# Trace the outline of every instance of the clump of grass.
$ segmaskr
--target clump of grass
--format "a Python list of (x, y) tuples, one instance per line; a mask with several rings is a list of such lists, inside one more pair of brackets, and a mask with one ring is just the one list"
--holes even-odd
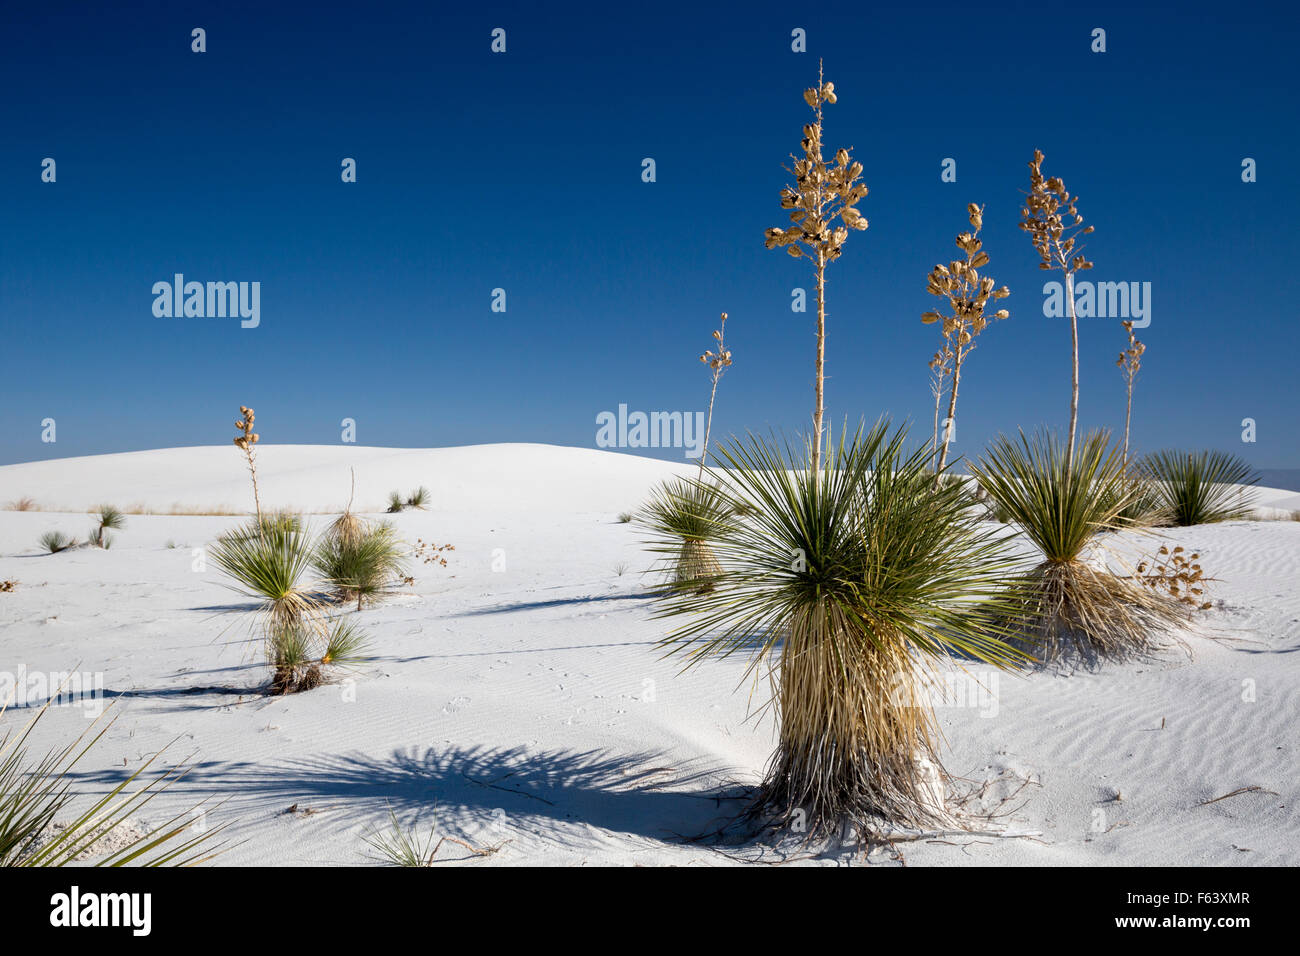
[(1258, 482), (1258, 476), (1248, 464), (1238, 457), (1218, 451), (1191, 452), (1168, 450), (1150, 454), (1143, 462), (1144, 472), (1150, 476), (1173, 523), (1180, 526), (1248, 519), (1253, 513), (1253, 491), (1246, 487)]
[(671, 479), (653, 489), (639, 516), (639, 523), (652, 533), (651, 550), (664, 556), (669, 578), (668, 589), (708, 593), (722, 570), (710, 544), (724, 529), (732, 513), (731, 503), (714, 483), (693, 479)]
[(104, 505), (100, 507), (94, 516), (98, 519), (98, 523), (91, 529), (88, 540), (91, 545), (105, 549), (111, 547), (112, 537), (106, 533), (110, 530), (121, 530), (125, 525), (125, 517), (121, 511), (111, 506)]
[(1120, 456), (1109, 447), (1109, 435), (1098, 431), (1086, 437), (1072, 459), (1051, 434), (1030, 439), (1022, 433), (1017, 443), (1001, 436), (972, 471), (991, 498), (1008, 513), (1011, 522), (1040, 552), (1042, 559), (1023, 580), (1024, 601), (1019, 616), (1024, 622), (1026, 639), (1036, 644), (1044, 662), (1076, 657), (1090, 665), (1101, 659), (1121, 659), (1158, 649), (1163, 638), (1188, 619), (1179, 604), (1089, 562), (1091, 551), (1102, 532), (1121, 527), (1119, 514), (1130, 501), (1131, 487)]
[(6, 510), (25, 512), (38, 510), (36, 501), (32, 497), (25, 496), (7, 503)]
[(387, 512), (390, 513), (398, 513), (404, 510), (406, 503), (399, 491), (392, 491), (389, 495)]
[(50, 531), (43, 534), (39, 540), (41, 546), (50, 553), (58, 553), (70, 549), (76, 545), (76, 540), (58, 531)]
[[(143, 776), (163, 752), (153, 755), (144, 764), (71, 820), (55, 824), (76, 796), (70, 786), (80, 760), (105, 735), (115, 719), (101, 714), (75, 740), (34, 760), (28, 757), (27, 740), (50, 706), (47, 702), (16, 734), (8, 730), (0, 740), (0, 867), (61, 867), (99, 853), (110, 834), (121, 833), (121, 826), (185, 772), (179, 765), (147, 780)], [(110, 850), (96, 865), (182, 866), (199, 864), (216, 856), (221, 848), (207, 845), (225, 828), (225, 824), (196, 835), (187, 835), (199, 804)]]
[(365, 837), (367, 843), (381, 857), (394, 866), (409, 867), (426, 867), (431, 865), (436, 851), (436, 826), (431, 825), (426, 839), (419, 838), (415, 824), (406, 827), (399, 820), (390, 805), (389, 809), (390, 823), (385, 831), (376, 830)]
[(618, 523), (629, 523), (633, 521), (634, 516), (633, 512), (627, 511), (617, 514), (617, 519)]
[(335, 524), (316, 546), (312, 559), (313, 566), (340, 601), (355, 601), (360, 611), (364, 600), (374, 601), (391, 592), (400, 582), (405, 570), (404, 549), (393, 527), (387, 523), (373, 524), (360, 520), (357, 526)]
[(753, 508), (747, 519), (725, 521), (716, 532), (715, 548), (721, 571), (716, 591), (667, 593), (660, 613), (691, 618), (663, 639), (670, 650), (687, 652), (691, 663), (740, 651), (752, 653), (751, 675), (766, 667), (772, 680), (779, 741), (751, 813), (782, 826), (803, 815), (810, 833), (838, 833), (846, 821), (867, 833), (880, 818), (909, 825), (949, 824), (937, 755), (939, 736), (925, 688), (936, 659), (953, 652), (998, 666), (1015, 667), (1026, 658), (1001, 638), (1008, 630), (998, 622), (1014, 608), (1003, 587), (1014, 565), (999, 534), (981, 523), (955, 483), (935, 482), (928, 448), (905, 453), (906, 433), (881, 424), (827, 446), (817, 469), (809, 468), (811, 448), (798, 452), (757, 439), (730, 442), (714, 454), (727, 470), (717, 493), (732, 516), (743, 501)]

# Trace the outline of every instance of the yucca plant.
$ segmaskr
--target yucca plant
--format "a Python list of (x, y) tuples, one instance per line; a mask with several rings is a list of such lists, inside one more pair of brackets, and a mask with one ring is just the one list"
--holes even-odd
[(41, 547), (52, 553), (57, 553), (72, 548), (76, 543), (74, 539), (58, 531), (50, 531), (43, 534), (39, 540)]
[(1248, 486), (1258, 482), (1258, 476), (1248, 464), (1236, 456), (1217, 451), (1194, 452), (1167, 450), (1148, 455), (1143, 462), (1143, 468), (1153, 481), (1173, 523), (1181, 526), (1247, 519), (1252, 515), (1254, 494)]
[(111, 545), (111, 537), (106, 533), (110, 530), (121, 530), (125, 525), (125, 517), (123, 513), (114, 507), (105, 505), (99, 508), (94, 517), (98, 518), (98, 524), (92, 528), (89, 537), (89, 543), (97, 547), (108, 549)]
[(637, 521), (651, 533), (650, 551), (664, 555), (664, 565), (668, 573), (667, 589), (704, 593), (712, 590), (721, 570), (710, 543), (724, 531), (732, 512), (732, 501), (712, 481), (684, 478), (665, 481), (652, 490), (650, 496), (637, 515)]
[(1001, 436), (971, 470), (992, 500), (1008, 515), (1011, 524), (1042, 554), (1023, 582), (1025, 639), (1037, 645), (1042, 661), (1077, 658), (1089, 665), (1102, 658), (1120, 659), (1157, 649), (1163, 637), (1188, 619), (1182, 607), (1091, 561), (1101, 533), (1122, 527), (1120, 514), (1132, 501), (1133, 489), (1118, 452), (1110, 447), (1108, 432), (1095, 432), (1085, 437), (1072, 458), (1051, 433), (1027, 437), (1022, 432), (1017, 442)]
[(209, 860), (221, 850), (210, 843), (226, 825), (195, 834), (193, 828), (196, 806), (174, 816), (158, 826), (109, 848), (104, 845), (110, 835), (120, 842), (121, 826), (185, 773), (177, 766), (147, 780), (143, 776), (164, 751), (154, 754), (143, 765), (71, 819), (59, 820), (75, 798), (70, 779), (81, 759), (106, 734), (114, 719), (107, 709), (70, 744), (54, 749), (34, 760), (28, 757), (27, 743), (32, 732), (51, 705), (47, 702), (19, 731), (7, 731), (0, 739), (0, 867), (63, 866), (103, 852), (96, 866), (142, 865), (146, 866), (193, 865)]
[(405, 506), (423, 510), (428, 503), (431, 497), (429, 490), (424, 486), (420, 486), (408, 496), (405, 502)]
[(1133, 320), (1126, 320), (1121, 323), (1128, 336), (1129, 346), (1119, 354), (1116, 364), (1121, 370), (1125, 378), (1127, 391), (1125, 423), (1123, 445), (1123, 460), (1126, 466), (1129, 459), (1129, 450), (1132, 403), (1135, 383), (1146, 347), (1135, 335)]
[(389, 493), (387, 513), (398, 513), (404, 510), (407, 505), (400, 492), (395, 490)]
[(680, 590), (665, 594), (661, 614), (690, 618), (664, 638), (664, 646), (696, 663), (715, 655), (750, 652), (753, 677), (765, 666), (772, 680), (779, 743), (750, 813), (782, 826), (802, 817), (811, 833), (834, 833), (847, 822), (864, 834), (879, 816), (896, 823), (923, 825), (953, 821), (944, 803), (944, 777), (938, 762), (938, 735), (926, 685), (937, 660), (952, 652), (1001, 667), (1015, 667), (1027, 658), (1002, 639), (1012, 632), (1002, 623), (1015, 608), (1003, 586), (1014, 565), (999, 537), (968, 507), (964, 492), (955, 482), (935, 482), (928, 448), (905, 453), (906, 432), (881, 423), (835, 445), (827, 435), (819, 469), (809, 468), (810, 450), (753, 438), (732, 441), (714, 453), (725, 469), (717, 493), (733, 514), (746, 505), (746, 518), (724, 522), (713, 543), (721, 569), (716, 590), (701, 594)]
[(733, 364), (732, 353), (725, 345), (725, 324), (728, 317), (727, 312), (722, 312), (719, 329), (713, 331), (712, 335), (718, 345), (718, 352), (714, 353), (711, 349), (700, 355), (700, 361), (709, 366), (711, 373), (711, 391), (706, 420), (705, 434), (700, 456), (700, 465), (697, 478), (702, 478), (704, 468), (707, 458), (711, 432), (711, 424), (718, 384), (726, 369)]
[(279, 523), (253, 520), (244, 526), (222, 535), (210, 546), (209, 555), (216, 566), (233, 578), (246, 595), (260, 600), (270, 631), (293, 626), (319, 611), (319, 603), (312, 588), (305, 583), (305, 575), (312, 563), (313, 549), (310, 537), (289, 522)]
[(393, 527), (387, 523), (373, 524), (363, 521), (357, 529), (340, 528), (337, 523), (318, 543), (312, 556), (312, 565), (341, 601), (355, 600), (360, 611), (364, 600), (374, 601), (390, 592), (401, 579), (405, 569), (404, 548)]

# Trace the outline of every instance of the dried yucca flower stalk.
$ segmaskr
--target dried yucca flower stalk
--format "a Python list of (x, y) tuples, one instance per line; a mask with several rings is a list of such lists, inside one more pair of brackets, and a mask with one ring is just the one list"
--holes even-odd
[(1094, 265), (1081, 254), (1083, 245), (1076, 246), (1076, 237), (1092, 233), (1094, 226), (1083, 226), (1083, 218), (1077, 211), (1078, 196), (1070, 194), (1059, 177), (1045, 178), (1040, 167), (1045, 156), (1040, 150), (1036, 150), (1030, 163), (1031, 187), (1021, 211), (1020, 228), (1028, 233), (1040, 258), (1040, 270), (1060, 270), (1064, 275), (1065, 295), (1072, 330), (1072, 397), (1066, 459), (1067, 470), (1073, 462), (1078, 415), (1079, 371), (1078, 329), (1074, 299), (1074, 275), (1076, 271), (1091, 269)]
[(355, 494), (355, 474), (354, 469), (350, 469), (352, 477), (351, 482), (351, 491), (349, 501), (344, 511), (330, 526), (330, 533), (346, 546), (352, 547), (358, 544), (367, 532), (362, 520), (352, 513), (351, 509)]
[[(859, 182), (863, 166), (851, 160), (849, 149), (842, 148), (836, 151), (833, 165), (824, 162), (822, 150), (822, 105), (837, 102), (833, 83), (824, 82), (820, 62), (818, 87), (804, 90), (804, 99), (815, 113), (815, 121), (803, 127), (802, 158), (791, 155), (793, 168), (786, 168), (795, 178), (795, 184), (781, 191), (781, 207), (790, 211), (791, 226), (769, 228), (765, 234), (765, 246), (770, 249), (784, 247), (793, 258), (807, 257), (815, 263), (817, 314), (818, 321), (811, 467), (815, 474), (819, 467), (824, 405), (825, 316), (825, 271), (827, 263), (840, 257), (849, 229), (865, 230), (868, 224), (855, 205), (869, 193), (867, 187)], [(844, 225), (835, 227), (837, 217)]]
[(1134, 384), (1146, 346), (1135, 337), (1133, 320), (1125, 320), (1122, 324), (1127, 332), (1129, 340), (1129, 347), (1120, 353), (1116, 364), (1121, 368), (1126, 378), (1127, 391), (1126, 415), (1123, 446), (1123, 464), (1127, 466), (1129, 455), (1129, 446), (1131, 413)]
[(236, 422), (236, 428), (242, 433), (233, 440), (234, 444), (243, 451), (246, 457), (252, 481), (259, 530), (262, 525), (262, 517), (255, 462), (255, 446), (259, 440), (259, 435), (253, 431), (255, 419), (254, 409), (240, 405), (241, 419)]
[(920, 318), (924, 324), (941, 323), (945, 343), (930, 364), (940, 378), (936, 395), (936, 442), (938, 429), (938, 397), (949, 360), (952, 366), (947, 422), (935, 467), (936, 474), (942, 471), (946, 463), (963, 363), (976, 346), (975, 339), (986, 327), (991, 319), (1007, 319), (1010, 313), (1003, 308), (987, 316), (985, 310), (990, 299), (999, 300), (1011, 294), (1006, 286), (995, 287), (995, 280), (978, 272), (990, 261), (979, 238), (984, 207), (971, 203), (968, 207), (968, 218), (973, 231), (960, 233), (956, 238), (956, 244), (965, 254), (965, 260), (952, 260), (947, 267), (938, 263), (928, 276), (927, 289), (932, 295), (946, 297), (951, 311), (950, 315), (928, 310)]
[(725, 347), (724, 337), (727, 312), (721, 313), (720, 328), (712, 333), (718, 345), (718, 353), (708, 350), (700, 356), (700, 361), (710, 366), (712, 382), (703, 447), (701, 452), (699, 477), (701, 477), (707, 456), (711, 426), (711, 421), (718, 383), (726, 368), (732, 364), (732, 352)]

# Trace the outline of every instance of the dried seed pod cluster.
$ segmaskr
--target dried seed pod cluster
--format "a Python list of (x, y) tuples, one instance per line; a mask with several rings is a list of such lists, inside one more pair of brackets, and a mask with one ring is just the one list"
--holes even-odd
[(1137, 566), (1138, 580), (1146, 586), (1158, 591), (1164, 591), (1180, 602), (1201, 610), (1210, 610), (1213, 602), (1205, 601), (1203, 584), (1208, 581), (1199, 562), (1199, 552), (1184, 557), (1184, 547), (1176, 546), (1172, 551), (1164, 545), (1150, 562), (1144, 561)]
[(1039, 150), (1035, 150), (1034, 158), (1029, 164), (1031, 175), (1031, 188), (1021, 212), (1020, 228), (1028, 233), (1041, 258), (1040, 269), (1058, 268), (1071, 273), (1092, 268), (1093, 264), (1082, 255), (1082, 245), (1076, 246), (1077, 236), (1089, 234), (1094, 230), (1091, 225), (1085, 227), (1077, 208), (1079, 196), (1070, 194), (1059, 177), (1044, 178), (1041, 168), (1045, 155)]
[[(931, 360), (930, 367), (935, 376), (936, 420), (934, 444), (938, 444), (938, 408), (944, 381), (950, 374), (952, 380), (948, 413), (949, 421), (953, 420), (962, 365), (976, 346), (975, 339), (991, 321), (1009, 318), (1009, 310), (1001, 309), (989, 314), (985, 311), (990, 301), (1003, 299), (1011, 294), (1006, 286), (998, 287), (992, 277), (981, 275), (980, 270), (991, 261), (978, 235), (982, 229), (984, 207), (971, 202), (967, 207), (971, 231), (958, 233), (955, 242), (966, 258), (949, 261), (949, 265), (937, 264), (927, 277), (927, 290), (930, 294), (948, 299), (949, 314), (929, 310), (922, 314), (921, 321), (926, 324), (941, 324), (944, 343)], [(946, 461), (948, 439), (946, 434), (936, 469), (941, 471)]]
[(1130, 388), (1140, 367), (1140, 360), (1147, 347), (1137, 339), (1134, 333), (1134, 324), (1132, 320), (1126, 320), (1121, 323), (1127, 332), (1129, 339), (1129, 347), (1120, 353), (1116, 364), (1124, 370), (1130, 384)]
[(240, 406), (241, 420), (236, 421), (235, 426), (242, 434), (233, 440), (234, 444), (246, 452), (250, 452), (251, 446), (257, 443), (259, 439), (259, 435), (253, 431), (255, 419), (254, 410), (248, 407)]
[(708, 365), (715, 373), (715, 379), (720, 376), (723, 370), (732, 364), (731, 351), (726, 349), (724, 341), (725, 323), (727, 319), (727, 312), (721, 313), (720, 329), (712, 331), (712, 336), (718, 344), (718, 353), (708, 350), (700, 356), (700, 361)]
[[(832, 165), (825, 162), (822, 150), (822, 104), (835, 104), (834, 83), (824, 82), (818, 87), (804, 90), (804, 99), (816, 113), (815, 122), (803, 126), (802, 157), (792, 156), (795, 184), (781, 189), (781, 208), (789, 210), (790, 226), (769, 228), (765, 233), (765, 246), (770, 249), (784, 247), (795, 259), (805, 255), (830, 261), (840, 257), (849, 229), (866, 230), (868, 223), (855, 206), (868, 194), (868, 188), (859, 182), (863, 165), (852, 160), (849, 149), (837, 149)], [(842, 226), (834, 225), (837, 217), (842, 221)]]

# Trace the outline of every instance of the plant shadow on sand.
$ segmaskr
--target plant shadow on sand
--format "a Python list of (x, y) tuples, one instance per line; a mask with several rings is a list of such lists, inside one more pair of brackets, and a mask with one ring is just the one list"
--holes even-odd
[[(690, 842), (729, 823), (742, 812), (754, 788), (732, 783), (720, 772), (676, 765), (660, 751), (617, 755), (603, 750), (531, 750), (524, 748), (450, 747), (439, 749), (405, 748), (384, 757), (361, 754), (327, 754), (269, 764), (213, 761), (191, 763), (185, 781), (186, 793), (202, 793), (225, 802), (231, 816), (266, 811), (266, 801), (321, 810), (320, 822), (349, 829), (360, 820), (380, 821), (390, 810), (403, 818), (413, 814), (436, 823), (441, 832), (462, 833), (491, 841), (528, 836), (561, 845), (586, 846), (591, 837), (587, 826), (649, 840), (673, 843)], [(111, 770), (78, 774), (84, 782), (112, 786), (120, 772)]]

